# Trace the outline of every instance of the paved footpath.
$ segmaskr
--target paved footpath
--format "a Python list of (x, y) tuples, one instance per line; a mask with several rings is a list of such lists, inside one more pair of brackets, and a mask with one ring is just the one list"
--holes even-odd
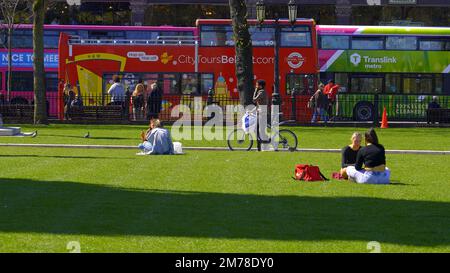
[[(0, 143), (0, 147), (27, 147), (50, 148), (70, 148), (93, 149), (131, 149), (138, 150), (137, 146), (121, 145), (82, 145), (60, 144), (28, 144), (6, 143)], [(386, 153), (393, 154), (418, 154), (441, 155), (450, 155), (450, 151), (423, 150), (386, 150)], [(296, 152), (312, 152), (335, 153), (340, 153), (342, 149), (327, 149), (305, 148), (299, 148)], [(183, 150), (193, 150), (216, 151), (226, 151), (230, 149), (224, 147), (183, 147)]]

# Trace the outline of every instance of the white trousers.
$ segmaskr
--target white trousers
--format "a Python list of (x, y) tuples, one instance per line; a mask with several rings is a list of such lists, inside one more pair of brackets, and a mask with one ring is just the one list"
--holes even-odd
[(389, 184), (390, 180), (390, 170), (386, 167), (384, 172), (371, 171), (361, 170), (356, 170), (354, 166), (350, 166), (345, 169), (350, 180), (352, 180), (358, 183), (373, 184)]

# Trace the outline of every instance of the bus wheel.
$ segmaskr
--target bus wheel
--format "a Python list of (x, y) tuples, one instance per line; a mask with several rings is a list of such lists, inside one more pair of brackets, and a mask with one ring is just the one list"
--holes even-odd
[(358, 102), (355, 106), (353, 110), (353, 119), (356, 121), (372, 121), (374, 117), (374, 107), (372, 103), (365, 101), (361, 101), (363, 102)]

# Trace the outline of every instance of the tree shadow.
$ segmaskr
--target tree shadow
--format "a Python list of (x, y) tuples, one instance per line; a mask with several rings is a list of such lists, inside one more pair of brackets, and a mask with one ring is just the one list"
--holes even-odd
[(63, 234), (168, 236), (243, 239), (306, 241), (333, 240), (348, 240), (375, 241), (406, 245), (427, 246), (450, 245), (450, 203), (425, 201), (397, 200), (363, 197), (268, 196), (220, 193), (150, 190), (132, 189), (71, 182), (0, 178), (0, 232), (23, 232)]

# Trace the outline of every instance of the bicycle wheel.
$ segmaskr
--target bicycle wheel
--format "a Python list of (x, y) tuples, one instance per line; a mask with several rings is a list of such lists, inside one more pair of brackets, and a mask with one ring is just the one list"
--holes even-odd
[(229, 148), (231, 151), (243, 149), (241, 150), (247, 150), (247, 151), (251, 149), (253, 144), (253, 139), (251, 135), (252, 134), (247, 134), (241, 129), (234, 129), (229, 135), (227, 139), (227, 143)]
[(281, 129), (273, 138), (272, 142), (275, 150), (282, 151), (295, 151), (297, 147), (298, 143), (298, 140), (296, 134), (291, 131), (287, 129)]

